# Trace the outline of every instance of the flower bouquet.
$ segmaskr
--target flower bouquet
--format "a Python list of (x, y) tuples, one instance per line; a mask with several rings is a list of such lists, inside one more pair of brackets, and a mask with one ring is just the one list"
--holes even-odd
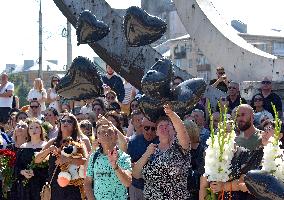
[(284, 182), (284, 165), (283, 150), (280, 149), (281, 142), (278, 140), (280, 139), (281, 121), (278, 116), (275, 105), (272, 105), (275, 115), (275, 124), (274, 135), (269, 140), (270, 142), (265, 146), (263, 151), (264, 151), (263, 159), (262, 170), (265, 171), (269, 172), (270, 174), (283, 182)]
[[(230, 124), (227, 119), (227, 108), (225, 108), (224, 112), (220, 113), (220, 121), (218, 125), (218, 129), (216, 135), (213, 127), (213, 118), (211, 110), (210, 103), (209, 102), (208, 108), (210, 119), (210, 133), (211, 131), (210, 137), (207, 141), (208, 148), (205, 150), (206, 154), (205, 159), (205, 175), (207, 178), (208, 182), (225, 182), (229, 181), (229, 176), (231, 172), (230, 168), (231, 166), (231, 161), (234, 155), (235, 134), (234, 130), (233, 123)], [(209, 189), (207, 194), (206, 200), (212, 200), (217, 199), (216, 195)], [(230, 125), (229, 127), (226, 125)]]
[(11, 187), (14, 179), (13, 174), (13, 169), (15, 165), (16, 155), (16, 153), (10, 150), (5, 149), (1, 149), (0, 152), (0, 171), (3, 177), (2, 186), (4, 197), (7, 197), (7, 193)]
[[(35, 163), (35, 156), (33, 156), (31, 163), (27, 166), (27, 170), (33, 170), (37, 168), (37, 169), (40, 168), (47, 168), (48, 166), (48, 162), (47, 162), (48, 160), (46, 159), (44, 160), (40, 163)], [(30, 179), (25, 178), (22, 182), (24, 187), (25, 186), (28, 184), (29, 180)]]

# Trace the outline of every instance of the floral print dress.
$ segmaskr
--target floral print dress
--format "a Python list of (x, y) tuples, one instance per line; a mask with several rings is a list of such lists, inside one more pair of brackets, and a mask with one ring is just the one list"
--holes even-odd
[(149, 160), (142, 170), (142, 176), (145, 181), (144, 194), (145, 199), (150, 200), (184, 200), (189, 198), (189, 193), (187, 189), (187, 180), (188, 172), (190, 168), (190, 150), (182, 150), (182, 147), (178, 143), (176, 138), (173, 143), (169, 149), (164, 152), (158, 149), (149, 159)]

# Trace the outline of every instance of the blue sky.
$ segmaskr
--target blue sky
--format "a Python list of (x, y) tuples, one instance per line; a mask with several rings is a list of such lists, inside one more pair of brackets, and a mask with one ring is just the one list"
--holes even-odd
[[(38, 16), (39, 0), (2, 0), (0, 8), (1, 27), (0, 42), (0, 52), (2, 53), (0, 61), (0, 72), (4, 69), (6, 63), (23, 64), (23, 59), (31, 59), (36, 60), (38, 57)], [(211, 0), (217, 9), (228, 23), (231, 19), (239, 19), (248, 24), (248, 31), (252, 33), (261, 34), (272, 28), (280, 29), (284, 29), (284, 12), (280, 9), (284, 9), (284, 0), (278, 0), (262, 1), (256, 0)], [(55, 5), (52, 0), (42, 0), (43, 24), (43, 41), (44, 45), (43, 52), (43, 59), (58, 59), (60, 65), (66, 65), (66, 39), (61, 36), (62, 29), (66, 26), (66, 20)], [(73, 29), (72, 37), (73, 47), (73, 58), (79, 55), (87, 56), (91, 58), (95, 53), (86, 45), (81, 45), (77, 48), (75, 30)], [(132, 5), (139, 5), (141, 0), (107, 0), (114, 8), (126, 8)]]

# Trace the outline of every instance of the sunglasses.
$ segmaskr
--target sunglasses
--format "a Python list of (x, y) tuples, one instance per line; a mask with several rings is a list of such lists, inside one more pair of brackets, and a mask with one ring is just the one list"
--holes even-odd
[(44, 116), (45, 116), (48, 117), (46, 116), (52, 117), (54, 115), (50, 114), (44, 114)]
[(61, 122), (61, 124), (68, 123), (69, 124), (73, 124), (73, 121), (70, 119), (62, 119)]
[(106, 99), (109, 100), (114, 100), (116, 98), (113, 96), (107, 96)]
[(40, 106), (30, 106), (30, 108), (35, 109), (33, 108), (38, 108)]
[(25, 125), (16, 125), (16, 128), (27, 128), (27, 126)]
[(263, 98), (256, 98), (253, 100), (258, 101), (263, 101)]
[(271, 81), (263, 81), (260, 83), (265, 84), (271, 84)]
[(59, 80), (55, 79), (51, 81), (55, 82), (59, 82)]
[(156, 127), (148, 126), (144, 126), (144, 130), (147, 131), (149, 131), (151, 128), (151, 131), (154, 131), (152, 132), (156, 131)]
[(274, 130), (274, 128), (271, 124), (270, 126), (264, 128), (264, 131), (267, 131)]

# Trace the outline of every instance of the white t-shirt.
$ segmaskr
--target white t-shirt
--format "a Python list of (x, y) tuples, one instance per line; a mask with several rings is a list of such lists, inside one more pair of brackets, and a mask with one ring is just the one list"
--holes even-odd
[(127, 82), (128, 83), (124, 84), (125, 94), (124, 101), (123, 99), (122, 104), (126, 104), (130, 103), (131, 99), (132, 91), (134, 88), (131, 84)]
[[(30, 90), (28, 94), (28, 98), (27, 96), (28, 101), (30, 101), (34, 99), (35, 97), (37, 100), (41, 100), (43, 97), (47, 98), (47, 94), (45, 89), (42, 90), (42, 92), (40, 92), (37, 90), (35, 90), (34, 88)], [(41, 105), (41, 111), (45, 111), (46, 109), (45, 102), (40, 103)]]
[[(10, 97), (0, 97), (0, 107), (8, 107), (12, 108), (13, 96), (13, 95)], [(7, 82), (5, 86), (0, 90), (0, 94), (2, 94), (8, 91), (9, 90), (15, 91), (14, 90), (14, 84), (10, 82)]]

